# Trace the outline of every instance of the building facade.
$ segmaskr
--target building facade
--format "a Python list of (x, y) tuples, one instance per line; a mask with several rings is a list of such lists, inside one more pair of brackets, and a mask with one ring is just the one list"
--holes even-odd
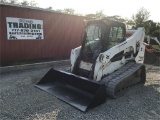
[(11, 63), (13, 62), (33, 60), (50, 59), (56, 59), (69, 58), (71, 49), (76, 47), (80, 45), (81, 43), (81, 37), (83, 29), (83, 23), (84, 17), (80, 16), (70, 15), (47, 10), (29, 7), (24, 7), (15, 5), (5, 4), (0, 4), (0, 55), (1, 64)]

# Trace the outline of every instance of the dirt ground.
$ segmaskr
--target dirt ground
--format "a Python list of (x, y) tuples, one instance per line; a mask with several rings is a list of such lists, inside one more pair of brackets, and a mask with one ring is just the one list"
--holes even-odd
[[(154, 120), (160, 120), (160, 67), (153, 66), (149, 65), (145, 65), (147, 66), (147, 80), (145, 86), (136, 86), (127, 91), (124, 96), (114, 100), (108, 98), (105, 103), (95, 108), (90, 110), (86, 113), (80, 112), (80, 111), (65, 103), (55, 97), (44, 92), (34, 87), (34, 86), (50, 68), (49, 67), (45, 68), (34, 69), (28, 70), (24, 70), (13, 72), (2, 74), (0, 76), (0, 120), (55, 120), (53, 119), (62, 120), (109, 120), (149, 120), (147, 119)], [(54, 67), (56, 69), (67, 70), (69, 67), (69, 65), (62, 66), (58, 65)]]

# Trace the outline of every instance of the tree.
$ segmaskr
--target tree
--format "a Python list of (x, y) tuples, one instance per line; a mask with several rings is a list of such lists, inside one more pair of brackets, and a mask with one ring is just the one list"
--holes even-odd
[(153, 32), (152, 30), (151, 36), (156, 37), (157, 37), (157, 38), (160, 42), (160, 23), (158, 23), (156, 24), (156, 28)]
[(27, 0), (23, 0), (21, 3), (21, 5), (25, 6), (29, 6), (29, 2)]
[(3, 3), (5, 2), (9, 2), (6, 0), (0, 0), (0, 2), (4, 2)]
[(147, 10), (142, 7), (139, 11), (138, 9), (138, 11), (134, 16), (133, 14), (132, 18), (135, 23), (135, 28), (142, 27), (145, 21), (147, 21), (150, 15), (150, 14)]
[(130, 19), (126, 19), (125, 22), (128, 30), (129, 29), (134, 29), (135, 25), (135, 22), (134, 21)]
[(62, 11), (67, 14), (73, 14), (71, 15), (75, 14), (75, 10), (71, 8), (66, 8)]
[(52, 10), (53, 10), (53, 9), (51, 6), (45, 9)]
[(31, 5), (29, 6), (36, 7), (37, 7), (38, 3), (37, 3), (33, 0), (29, 3)]
[(8, 1), (12, 4), (16, 4), (18, 0), (10, 0)]
[(149, 20), (145, 22), (144, 23), (143, 27), (145, 28), (145, 32), (147, 35), (151, 35), (153, 31), (157, 30), (158, 28), (157, 27), (157, 23), (156, 23), (151, 20)]
[(101, 19), (106, 17), (106, 16), (103, 12), (103, 10), (99, 10), (101, 11), (97, 11), (95, 15), (97, 19), (98, 18)]
[(157, 38), (159, 41), (160, 43), (160, 30), (156, 30), (152, 32), (151, 36), (156, 37), (157, 37)]
[(87, 17), (89, 19), (95, 19), (96, 18), (95, 14), (86, 14), (85, 17)]
[(86, 14), (85, 17), (87, 17), (89, 19), (99, 19), (107, 17), (106, 16), (103, 12), (103, 10), (99, 10), (101, 11), (98, 11), (94, 14)]
[(137, 29), (139, 27), (144, 27), (145, 29), (145, 34), (150, 36), (157, 37), (159, 40), (160, 38), (160, 24), (155, 22), (152, 21), (154, 20), (148, 20), (148, 19), (150, 15), (150, 14), (146, 9), (142, 8), (136, 13), (136, 14), (132, 16), (134, 23), (135, 21), (135, 26), (132, 27), (135, 29)]
[(58, 12), (63, 12), (63, 10), (59, 9), (55, 10)]
[(107, 16), (108, 19), (114, 20), (122, 22), (123, 22), (127, 21), (121, 17), (117, 15), (113, 15), (115, 16)]

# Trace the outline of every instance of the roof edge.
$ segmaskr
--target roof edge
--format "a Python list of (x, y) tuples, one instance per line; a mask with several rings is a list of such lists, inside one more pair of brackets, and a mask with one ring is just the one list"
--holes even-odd
[(25, 8), (29, 9), (42, 11), (46, 12), (50, 12), (60, 14), (68, 15), (81, 17), (85, 17), (86, 16), (76, 15), (68, 14), (61, 12), (53, 10), (51, 10), (43, 8), (38, 7), (26, 6), (17, 4), (13, 4), (5, 2), (0, 2), (0, 6), (9, 6), (14, 7)]

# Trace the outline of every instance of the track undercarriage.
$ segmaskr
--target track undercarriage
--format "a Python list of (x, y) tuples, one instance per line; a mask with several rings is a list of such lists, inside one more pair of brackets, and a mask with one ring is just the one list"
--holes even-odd
[(104, 83), (106, 86), (106, 93), (108, 97), (112, 98), (116, 98), (122, 95), (123, 95), (124, 91), (129, 88), (138, 84), (144, 84), (146, 80), (145, 67), (143, 64), (138, 64), (134, 62), (128, 62), (127, 64), (120, 68), (120, 69), (105, 77), (100, 81), (100, 83)]

